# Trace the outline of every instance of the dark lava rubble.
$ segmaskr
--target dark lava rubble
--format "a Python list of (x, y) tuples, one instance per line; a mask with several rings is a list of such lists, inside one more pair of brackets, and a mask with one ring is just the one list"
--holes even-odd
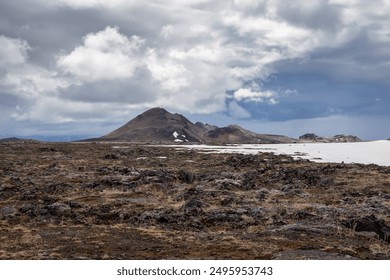
[(207, 154), (190, 150), (178, 150), (170, 146), (162, 147), (117, 143), (1, 143), (0, 151), (0, 259), (389, 259), (390, 213), (390, 168), (373, 165), (351, 164), (321, 164), (265, 153), (254, 155), (226, 154)]

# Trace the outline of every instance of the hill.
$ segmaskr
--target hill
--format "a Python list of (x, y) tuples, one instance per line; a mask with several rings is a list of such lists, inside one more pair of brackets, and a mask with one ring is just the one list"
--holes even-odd
[(206, 137), (209, 143), (216, 144), (232, 144), (245, 143), (249, 144), (264, 143), (268, 144), (275, 143), (291, 143), (296, 142), (296, 140), (285, 136), (280, 135), (262, 134), (258, 134), (254, 132), (245, 129), (237, 125), (228, 125), (230, 126), (219, 128), (215, 128), (207, 132)]
[(296, 140), (285, 136), (278, 135), (260, 134), (247, 130), (236, 125), (230, 125), (222, 128), (212, 125), (199, 122), (193, 123), (181, 114), (173, 114), (162, 108), (153, 108), (139, 115), (121, 127), (96, 140), (103, 141), (115, 141), (138, 142), (161, 143), (194, 143), (217, 144), (232, 144), (255, 143), (287, 143), (296, 142)]
[(347, 135), (341, 134), (330, 137), (322, 137), (317, 135), (313, 133), (308, 133), (299, 137), (300, 142), (321, 142), (325, 143), (338, 142), (359, 142), (363, 141), (358, 137), (353, 135)]
[(22, 139), (15, 137), (12, 137), (8, 138), (2, 138), (0, 139), (0, 143), (9, 143), (7, 144), (12, 143), (38, 143), (39, 141), (31, 139)]
[(139, 115), (121, 127), (103, 136), (99, 140), (121, 141), (140, 142), (202, 142), (202, 136), (205, 132), (205, 128), (194, 124), (180, 114), (172, 114), (162, 108), (153, 108)]

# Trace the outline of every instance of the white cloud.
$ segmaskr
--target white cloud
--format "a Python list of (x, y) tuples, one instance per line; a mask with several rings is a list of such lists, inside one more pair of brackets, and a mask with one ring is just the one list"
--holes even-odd
[(31, 48), (26, 41), (19, 39), (10, 38), (0, 34), (0, 66), (6, 67), (23, 64), (27, 58), (27, 51)]
[(57, 73), (49, 71), (43, 68), (32, 65), (27, 64), (17, 69), (13, 69), (9, 71), (0, 79), (0, 87), (7, 89), (11, 93), (16, 96), (23, 98), (38, 98), (44, 95), (50, 95), (55, 94), (58, 88), (62, 87), (66, 87), (70, 84), (66, 80), (57, 76)]
[(165, 52), (150, 49), (147, 54), (145, 63), (150, 71), (153, 78), (157, 83), (156, 88), (158, 95), (155, 101), (154, 105), (161, 106), (178, 110), (191, 112), (206, 113), (221, 111), (225, 109), (224, 101), (226, 97), (227, 86), (232, 83), (226, 68), (221, 65), (220, 67), (200, 60), (188, 58), (180, 58), (167, 56)]
[(177, 92), (189, 85), (189, 80), (191, 73), (186, 69), (184, 65), (177, 62), (176, 61), (158, 57), (156, 50), (150, 48), (147, 53), (146, 64), (148, 68), (151, 72), (153, 76), (156, 81), (160, 82), (163, 89), (173, 92)]
[(233, 98), (238, 101), (253, 102), (260, 102), (258, 103), (266, 102), (273, 105), (278, 103), (277, 99), (277, 95), (275, 92), (269, 91), (263, 91), (265, 92), (257, 91), (252, 91), (252, 89), (246, 88), (241, 88), (233, 93)]
[[(150, 47), (146, 53), (144, 63), (149, 70), (153, 78), (158, 84), (157, 92), (159, 93), (156, 101), (156, 105), (168, 107), (190, 112), (207, 113), (221, 111), (225, 110), (226, 91), (232, 88), (237, 88), (242, 83), (230, 73), (230, 67), (226, 64), (235, 57), (233, 51), (228, 47), (223, 46), (218, 40), (209, 40), (196, 42), (192, 45), (180, 44), (164, 46), (158, 49)], [(177, 37), (177, 32), (187, 32), (184, 36), (191, 36), (190, 31), (176, 30), (176, 26), (171, 28), (174, 29)], [(213, 33), (207, 36), (214, 37)]]
[(113, 104), (104, 102), (98, 103), (92, 103), (80, 101), (67, 100), (57, 96), (41, 96), (38, 100), (32, 101), (34, 104), (18, 105), (15, 111), (12, 115), (12, 118), (18, 121), (33, 121), (52, 124), (60, 123), (73, 122), (84, 120), (100, 122), (104, 121), (109, 117), (113, 117), (114, 119), (127, 114), (135, 107), (127, 104)]
[(135, 53), (145, 42), (139, 36), (133, 36), (129, 38), (119, 33), (118, 28), (107, 27), (100, 32), (87, 34), (83, 39), (83, 45), (76, 48), (68, 55), (64, 54), (60, 56), (57, 61), (57, 65), (61, 70), (78, 78), (82, 81), (89, 81), (110, 80), (128, 78), (132, 76), (138, 64), (138, 59)]
[[(238, 79), (231, 75), (229, 67), (225, 64), (234, 53), (230, 48), (225, 48), (217, 42), (198, 43), (191, 47), (178, 45), (171, 46), (169, 41), (157, 48), (150, 43), (136, 36), (128, 37), (119, 32), (118, 28), (108, 27), (99, 32), (87, 34), (83, 39), (83, 45), (76, 47), (70, 54), (63, 54), (58, 57), (57, 66), (65, 74), (69, 74), (70, 81), (76, 86), (86, 84), (99, 83), (106, 80), (114, 81), (127, 80), (131, 84), (138, 84), (138, 87), (132, 89), (124, 88), (130, 94), (136, 94), (140, 98), (124, 98), (128, 100), (137, 100), (139, 106), (145, 107), (152, 106), (161, 106), (178, 110), (193, 112), (207, 113), (225, 110), (226, 90), (240, 86)], [(165, 37), (175, 30), (175, 26), (169, 25), (160, 29), (160, 36)], [(145, 87), (140, 87), (140, 82), (149, 84), (148, 92), (155, 91), (155, 100), (151, 102), (149, 94), (144, 94)], [(117, 97), (122, 94), (111, 94), (108, 88), (106, 102), (118, 102)], [(135, 72), (141, 70), (151, 75), (136, 76)], [(186, 31), (186, 36), (191, 36), (190, 31)], [(138, 83), (130, 82), (134, 79), (138, 79)], [(195, 28), (194, 32), (198, 33), (200, 28)], [(67, 98), (65, 90), (62, 98)], [(82, 94), (83, 98), (87, 100), (86, 94)], [(97, 94), (94, 90), (90, 95)]]
[(160, 36), (165, 39), (169, 39), (170, 36), (174, 33), (174, 29), (173, 25), (169, 24), (168, 25), (164, 25), (161, 30), (160, 32)]
[(4, 91), (11, 95), (23, 98), (36, 98), (43, 94), (51, 94), (56, 91), (58, 87), (67, 86), (67, 84), (65, 80), (58, 77), (56, 71), (51, 71), (39, 66), (35, 65), (28, 61), (29, 58), (28, 53), (31, 49), (28, 43), (24, 40), (6, 37), (7, 36), (0, 35), (0, 90)]
[[(112, 0), (108, 1), (104, 0), (85, 0), (81, 1), (77, 0), (57, 0), (57, 1), (51, 4), (52, 5), (63, 5), (68, 6), (74, 8), (96, 8), (111, 7), (115, 7), (119, 5), (123, 5), (127, 1), (125, 0)], [(38, 0), (41, 1), (43, 0)]]

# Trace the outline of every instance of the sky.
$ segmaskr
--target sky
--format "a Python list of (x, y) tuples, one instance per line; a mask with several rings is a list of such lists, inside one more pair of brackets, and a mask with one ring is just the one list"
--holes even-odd
[(97, 0), (23, 0), (13, 1), (1, 0), (0, 5), (0, 137), (12, 136), (70, 140), (80, 138), (101, 136), (113, 130), (149, 108), (162, 107), (173, 113), (181, 113), (191, 120), (214, 124), (220, 126), (236, 124), (259, 133), (281, 134), (296, 137), (309, 132), (324, 136), (340, 134), (354, 134), (365, 140), (390, 139), (390, 0), (323, 0), (301, 1), (277, 0), (113, 0), (109, 1)]

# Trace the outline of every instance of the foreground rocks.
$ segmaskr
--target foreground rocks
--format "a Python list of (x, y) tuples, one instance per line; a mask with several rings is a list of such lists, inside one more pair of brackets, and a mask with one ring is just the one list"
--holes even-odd
[(64, 144), (24, 143), (0, 143), (0, 259), (389, 259), (390, 213), (390, 168), (373, 165), (321, 164), (265, 153), (254, 155), (209, 154), (166, 147), (101, 143)]

